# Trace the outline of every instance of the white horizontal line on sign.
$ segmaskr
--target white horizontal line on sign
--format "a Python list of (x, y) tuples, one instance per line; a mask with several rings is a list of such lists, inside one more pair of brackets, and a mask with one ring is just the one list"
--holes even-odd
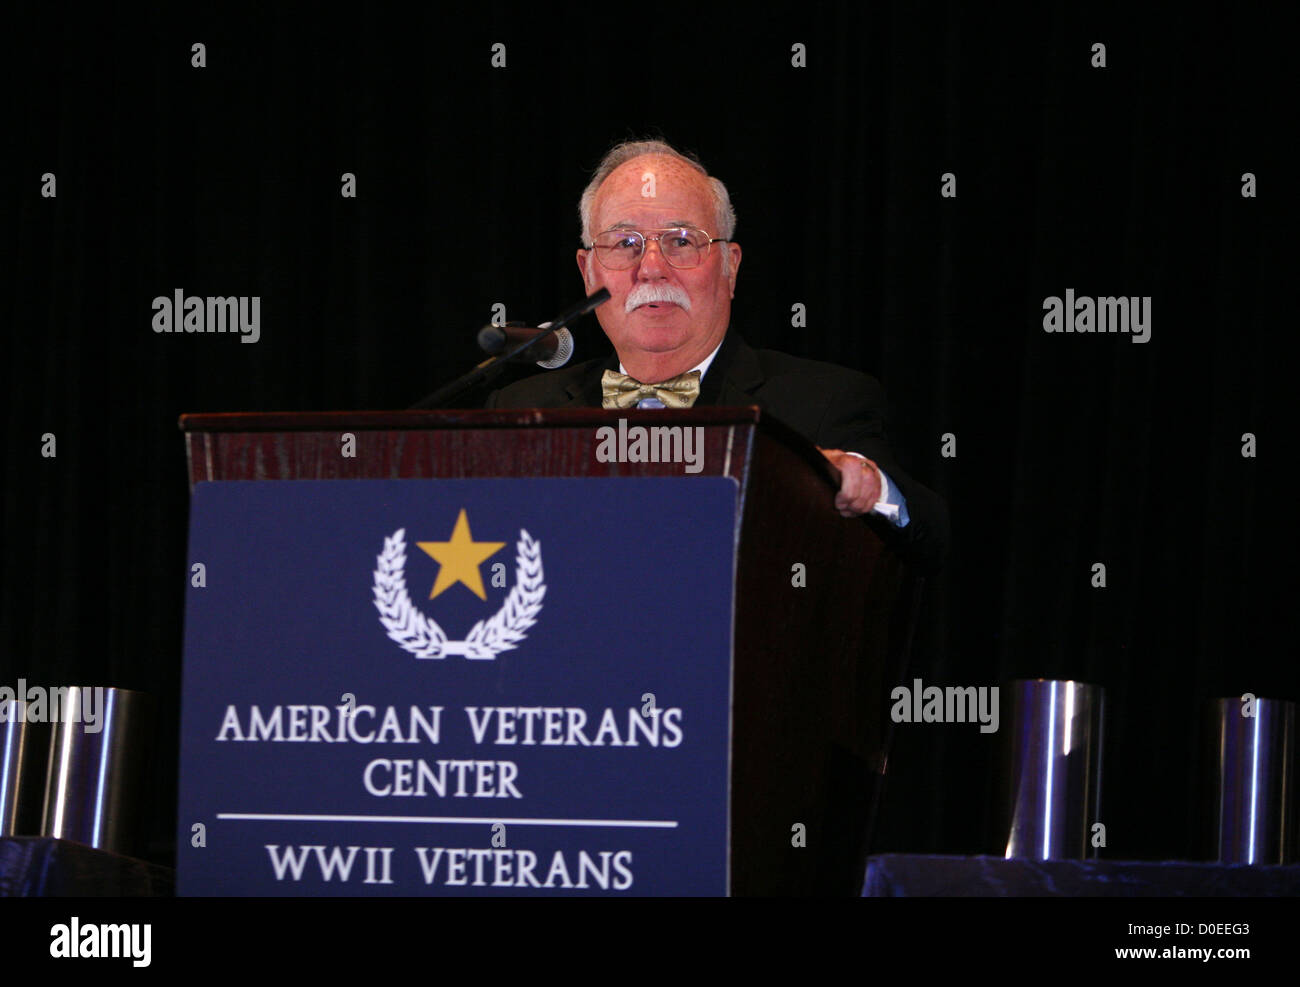
[(252, 821), (352, 822), (447, 824), (463, 824), (488, 825), (499, 823), (511, 825), (610, 827), (635, 828), (677, 828), (678, 822), (671, 820), (628, 820), (517, 818), (501, 817), (427, 817), (297, 814), (253, 813), (217, 813), (217, 819)]

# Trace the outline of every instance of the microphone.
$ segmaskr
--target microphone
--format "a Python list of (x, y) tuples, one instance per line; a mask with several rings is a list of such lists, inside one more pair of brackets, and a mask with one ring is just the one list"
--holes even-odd
[[(558, 335), (567, 325), (591, 311), (611, 297), (607, 289), (601, 288), (555, 318), (552, 322), (543, 324), (547, 329), (532, 330), (529, 338), (498, 356), (491, 356), (460, 377), (445, 385), (412, 406), (412, 410), (439, 407), (454, 399), (464, 392), (494, 376), (503, 368), (505, 360), (538, 346), (545, 336)], [(567, 360), (572, 348), (569, 340), (569, 351), (563, 358)], [(556, 341), (556, 353), (562, 344)], [(493, 333), (489, 335), (489, 342), (497, 334)], [(501, 327), (486, 327), (500, 331)]]
[(537, 328), (530, 328), (517, 324), (509, 323), (503, 326), (489, 325), (482, 328), (478, 334), (477, 341), (481, 349), (490, 355), (499, 355), (507, 346), (516, 347), (535, 339), (536, 343), (528, 348), (528, 357), (535, 360), (538, 366), (548, 369), (554, 369), (563, 366), (572, 356), (574, 349), (572, 334), (566, 329), (551, 330), (552, 322), (544, 322)]

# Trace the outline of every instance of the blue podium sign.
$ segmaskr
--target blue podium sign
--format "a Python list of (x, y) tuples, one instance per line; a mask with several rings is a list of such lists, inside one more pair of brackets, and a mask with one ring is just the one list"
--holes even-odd
[(182, 895), (677, 895), (726, 893), (736, 483), (729, 478), (683, 478), (293, 481), (199, 483), (192, 499), (185, 634), (177, 882)]

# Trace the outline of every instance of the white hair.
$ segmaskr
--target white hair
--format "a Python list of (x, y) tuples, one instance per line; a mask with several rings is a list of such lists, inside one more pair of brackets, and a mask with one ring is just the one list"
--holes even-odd
[[(580, 199), (581, 243), (584, 248), (590, 248), (593, 236), (591, 225), (594, 202), (598, 190), (611, 173), (623, 164), (637, 157), (655, 155), (671, 157), (683, 162), (707, 179), (714, 200), (715, 222), (719, 237), (730, 242), (735, 232), (736, 216), (725, 183), (711, 176), (698, 160), (679, 151), (664, 141), (656, 140), (640, 140), (620, 143), (608, 151), (601, 160)], [(724, 275), (729, 272), (729, 252), (724, 246), (722, 250)]]

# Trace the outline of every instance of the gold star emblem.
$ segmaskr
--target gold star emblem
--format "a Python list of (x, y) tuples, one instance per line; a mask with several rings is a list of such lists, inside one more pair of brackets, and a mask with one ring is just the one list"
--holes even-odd
[(473, 542), (465, 509), (462, 508), (455, 525), (449, 542), (417, 542), (417, 546), (438, 562), (441, 566), (429, 598), (433, 599), (458, 582), (462, 583), (482, 600), (487, 600), (479, 566), (489, 557), (504, 547), (505, 543)]

